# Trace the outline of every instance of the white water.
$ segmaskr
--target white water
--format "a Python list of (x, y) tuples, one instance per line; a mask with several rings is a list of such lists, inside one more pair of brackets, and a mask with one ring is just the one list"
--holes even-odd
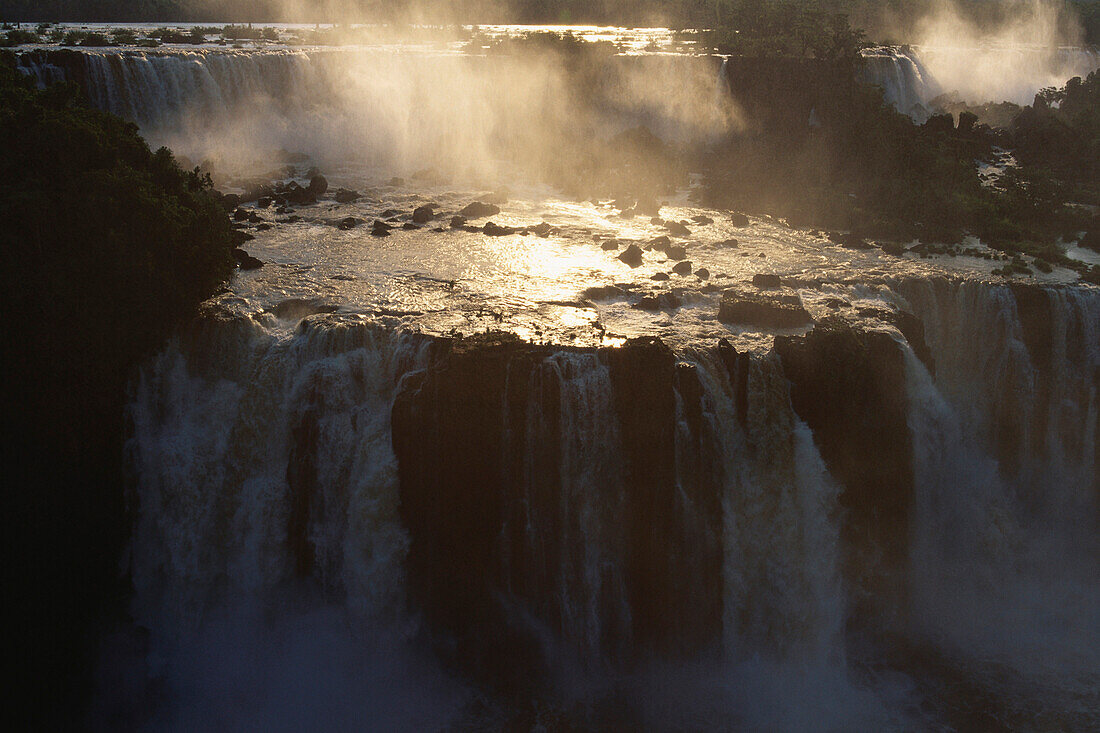
[(886, 101), (919, 122), (923, 122), (934, 109), (933, 100), (944, 94), (957, 94), (959, 100), (973, 105), (1007, 102), (1023, 105), (1031, 104), (1036, 93), (1047, 87), (1061, 87), (1074, 76), (1084, 77), (1100, 68), (1100, 52), (1092, 48), (1045, 48), (1017, 46), (975, 48), (971, 47), (906, 47), (875, 47), (864, 52), (866, 80), (881, 87)]
[[(424, 342), (332, 318), (288, 335), (270, 317), (267, 329), (248, 321), (208, 321), (189, 332), (141, 370), (130, 411), (135, 433), (128, 450), (135, 479), (133, 506), (136, 518), (129, 562), (134, 586), (133, 623), (148, 630), (148, 645), (138, 659), (123, 659), (105, 676), (124, 675), (129, 686), (106, 693), (103, 708), (117, 707), (152, 727), (182, 730), (253, 727), (288, 731), (319, 724), (347, 729), (369, 720), (374, 728), (414, 730), (438, 727), (452, 718), (468, 695), (456, 681), (442, 674), (414, 642), (415, 620), (405, 610), (403, 561), (409, 540), (398, 518), (396, 466), (390, 443), (390, 407), (401, 376), (424, 364)], [(286, 538), (293, 500), (287, 469), (302, 458), (301, 452), (314, 452), (316, 480), (306, 533), (316, 555), (308, 578), (297, 579)], [(141, 711), (137, 701), (151, 689), (161, 689), (149, 710)], [(309, 440), (294, 439), (304, 420), (314, 427)]]
[[(1100, 545), (1097, 541), (1096, 433), (1098, 401), (1095, 371), (1100, 365), (1100, 299), (1095, 292), (1052, 291), (1054, 343), (1048, 429), (1041, 437), (1042, 451), (1024, 450), (1017, 473), (1000, 464), (990, 446), (999, 419), (1023, 426), (1036, 424), (1035, 371), (1023, 342), (1014, 299), (1006, 289), (915, 282), (905, 293), (925, 319), (929, 340), (938, 357), (935, 380), (911, 352), (907, 354), (910, 420), (915, 452), (916, 499), (911, 566), (914, 630), (985, 686), (1004, 696), (1005, 724), (1016, 725), (1045, 713), (1059, 726), (1090, 728), (1100, 722), (1097, 692), (1100, 675)], [(1003, 416), (997, 404), (1013, 394), (1022, 397), (1020, 413)]]
[[(728, 129), (734, 117), (730, 100), (712, 95), (719, 63), (711, 58), (675, 55), (569, 57), (545, 50), (511, 55), (480, 56), (445, 50), (385, 46), (316, 50), (239, 50), (219, 49), (138, 51), (117, 49), (81, 53), (87, 92), (97, 107), (136, 121), (147, 140), (199, 161), (211, 158), (219, 169), (269, 163), (277, 150), (304, 153), (317, 163), (331, 167), (356, 163), (409, 174), (430, 167), (475, 176), (493, 175), (506, 163), (531, 174), (557, 165), (570, 144), (605, 138), (641, 124), (666, 140), (690, 143), (708, 140)], [(41, 81), (52, 79), (55, 72), (38, 56), (26, 55), (23, 68)]]

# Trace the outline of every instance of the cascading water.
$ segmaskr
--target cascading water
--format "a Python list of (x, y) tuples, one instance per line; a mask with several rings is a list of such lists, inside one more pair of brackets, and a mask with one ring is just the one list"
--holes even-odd
[(882, 88), (885, 100), (901, 112), (922, 123), (933, 113), (933, 101), (945, 93), (957, 96), (957, 100), (974, 105), (1005, 102), (1028, 105), (1042, 88), (1060, 87), (1075, 76), (1083, 77), (1100, 68), (1100, 51), (1088, 47), (1055, 49), (1024, 47), (953, 48), (904, 46), (871, 48), (863, 51), (865, 80)]
[[(65, 77), (80, 82), (96, 107), (135, 121), (147, 139), (199, 160), (211, 157), (224, 163), (243, 165), (281, 150), (308, 154), (315, 162), (336, 165), (361, 164), (411, 172), (437, 166), (484, 176), (504, 160), (521, 161), (527, 173), (552, 164), (572, 140), (609, 136), (642, 124), (664, 139), (687, 143), (706, 141), (728, 129), (733, 113), (727, 98), (713, 98), (716, 61), (705, 57), (674, 56), (604, 57), (579, 61), (528, 54), (484, 57), (457, 52), (357, 47), (333, 50), (189, 50), (148, 52), (119, 50), (62, 55), (38, 51), (22, 55), (19, 67), (42, 82), (54, 80), (62, 67)], [(579, 96), (576, 88), (592, 90)]]
[[(402, 376), (426, 364), (426, 342), (380, 330), (353, 319), (303, 323), (293, 336), (242, 319), (201, 320), (141, 371), (130, 408), (134, 436), (128, 450), (134, 477), (133, 509), (136, 519), (129, 565), (134, 588), (133, 619), (146, 633), (135, 659), (124, 659), (105, 675), (123, 675), (102, 702), (104, 720), (173, 729), (254, 726), (288, 731), (323, 722), (343, 729), (356, 724), (367, 709), (377, 727), (412, 730), (443, 725), (468, 696), (408, 642), (416, 624), (405, 608), (404, 558), (409, 541), (397, 515), (396, 467), (390, 441), (389, 409)], [(148, 709), (136, 703), (155, 684), (167, 691)]]

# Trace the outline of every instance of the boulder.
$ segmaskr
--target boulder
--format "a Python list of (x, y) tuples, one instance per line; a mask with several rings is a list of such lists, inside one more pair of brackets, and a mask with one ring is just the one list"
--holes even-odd
[(642, 263), (642, 251), (636, 244), (631, 244), (627, 249), (618, 256), (618, 259), (632, 268), (638, 268)]
[(687, 259), (687, 252), (685, 247), (678, 245), (670, 245), (664, 250), (668, 258), (675, 261)]
[(359, 193), (353, 190), (345, 189), (341, 188), (336, 191), (334, 198), (337, 203), (350, 203), (356, 201), (361, 197)]
[(617, 251), (619, 247), (619, 242), (615, 239), (611, 239), (604, 241), (601, 245), (601, 249), (605, 251)]
[(315, 198), (318, 198), (326, 193), (328, 189), (328, 181), (323, 175), (315, 175), (310, 180), (307, 192)]
[(494, 221), (489, 221), (484, 225), (483, 232), (488, 236), (506, 236), (514, 234), (518, 231), (515, 227), (503, 226), (497, 225)]
[(758, 273), (753, 276), (752, 280), (752, 284), (759, 288), (777, 288), (782, 286), (781, 276), (774, 274), (770, 274)]
[(353, 217), (347, 217), (340, 220), (337, 224), (337, 228), (344, 231), (352, 229), (363, 223), (363, 220)]
[(416, 208), (413, 212), (412, 217), (412, 222), (419, 224), (424, 224), (429, 222), (434, 216), (434, 205), (428, 204)]
[(273, 202), (273, 198), (270, 196), (262, 196), (257, 201), (257, 207), (264, 209), (269, 208)]
[(699, 268), (695, 273), (696, 277), (702, 280), (709, 280), (710, 276), (711, 276), (710, 271), (706, 268)]
[(683, 237), (690, 236), (691, 232), (685, 225), (675, 221), (666, 221), (663, 226), (674, 236), (681, 236)]
[(380, 220), (376, 219), (373, 224), (371, 233), (375, 236), (388, 236), (393, 227)]
[(663, 281), (669, 281), (670, 277), (668, 273), (662, 272), (658, 272), (651, 276), (651, 280), (662, 282)]
[(716, 247), (727, 248), (734, 248), (739, 247), (739, 240), (733, 238), (723, 240), (716, 243), (715, 244)]
[(450, 223), (450, 228), (456, 229), (464, 227), (467, 223), (467, 218), (463, 216), (456, 215), (451, 218)]
[(714, 220), (710, 217), (705, 215), (696, 215), (691, 218), (696, 224), (703, 225), (708, 225), (713, 224)]
[(730, 221), (733, 226), (738, 227), (745, 227), (749, 226), (750, 222), (749, 218), (744, 213), (732, 213), (730, 216)]
[(245, 270), (252, 270), (257, 269), (263, 266), (263, 262), (252, 256), (244, 250), (240, 248), (235, 248), (232, 253), (234, 258), (240, 269)]
[(540, 237), (547, 237), (550, 233), (552, 228), (547, 222), (541, 222), (541, 223), (531, 228), (531, 232)]
[(476, 201), (462, 209), (458, 214), (469, 219), (477, 219), (495, 215), (500, 213), (500, 209), (498, 205)]
[(678, 275), (684, 276), (692, 274), (692, 263), (689, 261), (680, 261), (672, 268), (672, 272)]

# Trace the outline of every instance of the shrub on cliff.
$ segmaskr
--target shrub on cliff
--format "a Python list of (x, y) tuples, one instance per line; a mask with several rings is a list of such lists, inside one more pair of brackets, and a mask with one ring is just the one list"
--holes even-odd
[(27, 689), (14, 693), (27, 713), (52, 712), (54, 727), (67, 727), (80, 719), (79, 693), (87, 693), (95, 623), (121, 597), (120, 554), (128, 526), (123, 508), (123, 391), (136, 363), (159, 346), (175, 326), (224, 283), (232, 270), (230, 224), (201, 176), (181, 170), (166, 149), (151, 153), (133, 125), (80, 104), (75, 87), (57, 86), (41, 92), (15, 70), (11, 57), (0, 56), (0, 246), (3, 256), (0, 289), (5, 325), (3, 381), (11, 438), (5, 442), (5, 588), (17, 621), (12, 658), (19, 660), (20, 678)]

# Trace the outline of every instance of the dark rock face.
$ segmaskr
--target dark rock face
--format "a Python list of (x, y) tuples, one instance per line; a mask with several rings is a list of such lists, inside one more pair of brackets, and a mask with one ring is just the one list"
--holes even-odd
[[(812, 332), (802, 337), (777, 337), (775, 347), (790, 383), (793, 410), (811, 427), (818, 447), (830, 471), (843, 487), (840, 503), (846, 514), (841, 530), (846, 572), (852, 584), (872, 592), (877, 602), (890, 604), (904, 600), (902, 580), (908, 549), (910, 514), (913, 502), (913, 452), (907, 417), (908, 405), (903, 347), (886, 332), (864, 329), (840, 318), (830, 317), (818, 323)], [(857, 596), (865, 599), (857, 603), (856, 614), (874, 613), (878, 610), (859, 606), (872, 596)]]
[(425, 205), (416, 208), (413, 212), (412, 217), (413, 223), (420, 224), (428, 223), (434, 216), (434, 205)]
[(500, 213), (500, 209), (498, 205), (482, 202), (473, 202), (462, 209), (458, 214), (469, 219), (473, 219), (482, 218), (495, 215)]
[(738, 324), (745, 324), (774, 329), (793, 328), (808, 325), (812, 322), (812, 318), (802, 305), (797, 295), (778, 295), (744, 292), (737, 293), (727, 292), (720, 303), (718, 318), (722, 322)]
[(388, 236), (390, 232), (394, 227), (380, 220), (376, 219), (373, 223), (372, 228), (372, 235), (377, 236)]
[[(571, 557), (561, 527), (561, 386), (556, 373), (541, 366), (556, 349), (531, 345), (501, 334), (442, 343), (429, 369), (406, 379), (392, 410), (393, 444), (399, 467), (402, 516), (412, 539), (408, 559), (410, 595), (438, 635), (442, 654), (509, 690), (536, 684), (545, 664), (531, 615), (537, 616), (538, 628), (560, 633), (563, 629), (562, 590), (554, 558)], [(717, 476), (700, 439), (693, 440), (682, 460), (697, 461), (685, 486), (678, 485), (676, 472), (676, 393), (681, 394), (693, 430), (701, 430), (701, 387), (692, 367), (678, 366), (672, 352), (657, 339), (643, 339), (595, 354), (609, 371), (612, 412), (620, 443), (622, 500), (612, 523), (619, 539), (605, 549), (630, 611), (625, 615), (608, 607), (600, 618), (618, 619), (604, 628), (601, 653), (617, 664), (629, 665), (657, 654), (666, 658), (687, 655), (720, 637), (722, 610), (721, 493), (709, 477)], [(535, 552), (530, 542), (531, 516), (538, 517)]]

